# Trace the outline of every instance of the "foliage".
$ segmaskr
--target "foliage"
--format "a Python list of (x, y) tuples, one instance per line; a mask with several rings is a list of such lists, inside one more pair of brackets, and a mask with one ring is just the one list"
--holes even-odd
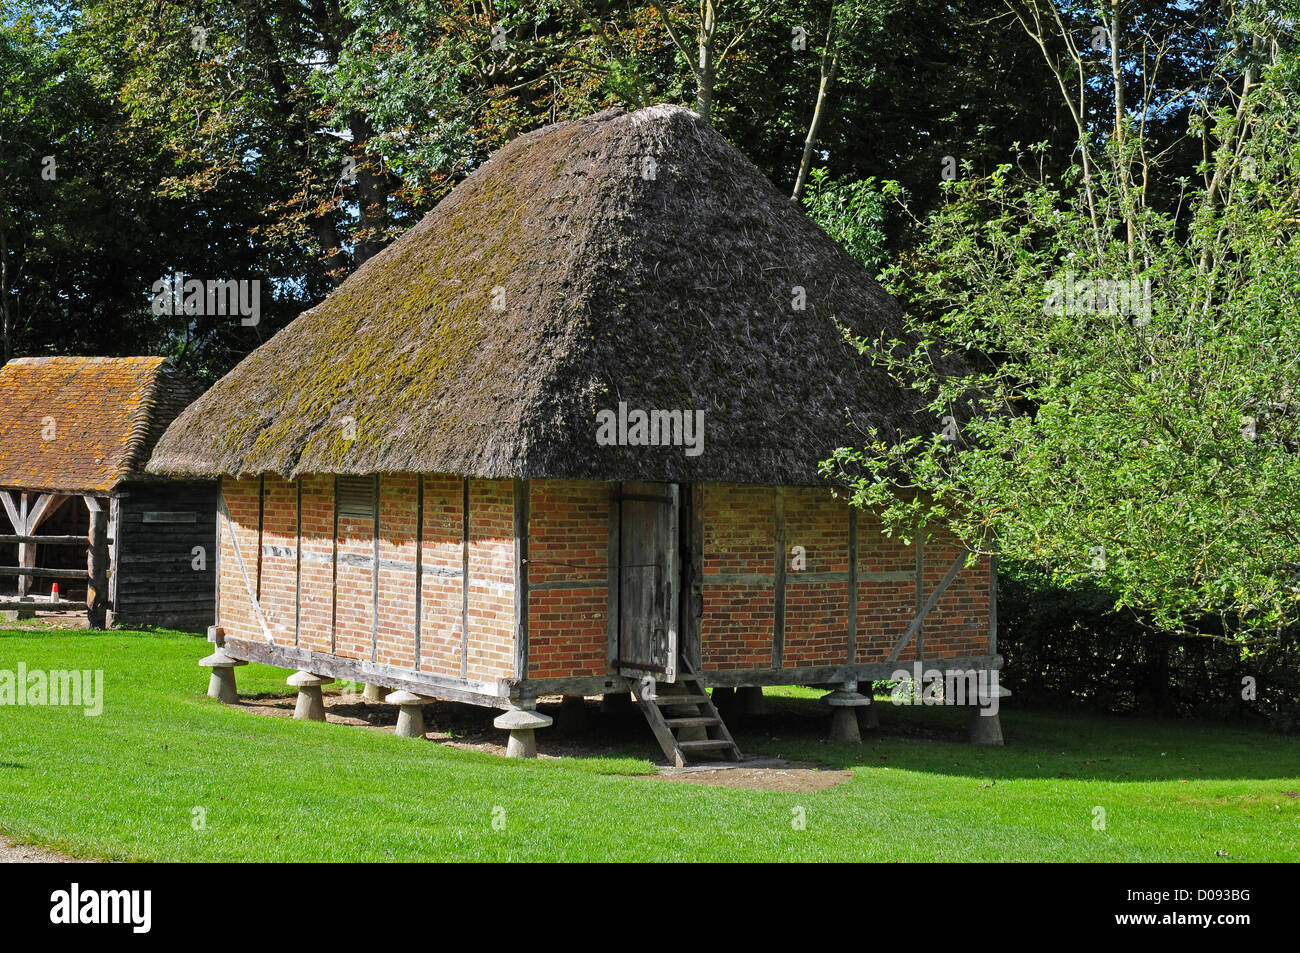
[[(1296, 320), (1300, 265), (1300, 97), (1289, 79), (1294, 66), (1294, 37), (1289, 31), (1245, 21), (1240, 30), (1267, 30), (1273, 56), (1266, 62), (1226, 62), (1218, 84), (1205, 93), (1187, 135), (1203, 143), (1205, 158), (1194, 168), (1165, 168), (1128, 116), (1100, 147), (1085, 129), (1071, 170), (1057, 179), (1046, 173), (1039, 145), (987, 176), (970, 175), (948, 187), (946, 203), (925, 223), (925, 242), (887, 272), (890, 288), (906, 302), (922, 341), (914, 350), (879, 341), (857, 341), (862, 351), (934, 396), (935, 434), (890, 444), (866, 433), (860, 446), (842, 450), (826, 469), (853, 483), (859, 504), (884, 506), (892, 525), (908, 527), (948, 519), (969, 545), (1051, 565), (1057, 583), (1095, 582), (1115, 594), (1117, 607), (1142, 609), (1160, 629), (1201, 631), (1222, 622), (1235, 637), (1269, 636), (1298, 615), (1300, 553), (1300, 323)], [(1152, 201), (1147, 183), (1174, 178), (1178, 200), (1163, 208)], [(943, 355), (966, 361), (958, 373)]]
[(815, 221), (853, 257), (875, 276), (888, 261), (887, 238), (883, 227), (888, 203), (900, 193), (898, 183), (891, 182), (878, 186), (873, 178), (852, 182), (839, 181), (831, 178), (826, 168), (811, 170), (810, 184), (801, 199), (810, 217)]
[(1284, 731), (1300, 731), (1300, 626), (1283, 630), (1275, 641), (1244, 658), (1237, 644), (1211, 634), (1153, 633), (1149, 621), (1140, 612), (1116, 611), (1113, 596), (1093, 583), (1065, 587), (1052, 584), (1050, 571), (1040, 566), (1005, 561), (999, 567), (998, 648), (1005, 660), (1001, 675), (1019, 705), (1024, 704), (1060, 711), (1083, 710), (1254, 721)]

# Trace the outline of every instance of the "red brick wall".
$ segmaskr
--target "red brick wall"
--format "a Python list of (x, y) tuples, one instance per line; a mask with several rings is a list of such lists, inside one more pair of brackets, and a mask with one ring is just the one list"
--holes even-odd
[[(484, 681), (514, 675), (514, 503), (512, 481), (470, 480), (469, 651), (462, 659), (462, 480), (431, 475), (425, 478), (420, 670)], [(530, 487), (529, 677), (600, 676), (607, 672), (607, 553), (610, 494), (607, 483), (533, 480)], [(705, 485), (695, 488), (703, 527), (702, 657), (708, 670), (768, 669), (772, 662), (775, 554), (775, 493), (769, 486)], [(372, 519), (340, 519), (337, 566), (333, 566), (334, 478), (309, 476), (302, 483), (301, 579), (297, 644), (315, 651), (331, 650), (331, 602), (337, 597), (336, 655), (369, 660), (371, 656), (375, 575)], [(258, 479), (221, 481), (234, 532), (221, 519), (219, 622), (233, 638), (263, 639), (235, 554), (235, 543), (278, 643), (294, 645), (297, 491), (294, 484), (269, 475), (265, 480), (261, 572), (258, 577)], [(848, 507), (827, 490), (790, 488), (785, 491), (787, 562), (785, 667), (840, 664), (847, 654), (847, 582), (812, 579), (811, 574), (848, 572)], [(383, 477), (380, 512), (379, 662), (407, 667), (415, 664), (415, 574), (418, 478), (410, 474)], [(858, 663), (883, 660), (917, 609), (915, 545), (882, 535), (875, 516), (858, 513)], [(926, 621), (925, 656), (932, 659), (981, 655), (988, 649), (988, 560), (961, 572)], [(931, 540), (925, 546), (925, 588), (930, 593), (946, 573), (957, 551), (951, 538)], [(802, 545), (808, 564), (802, 572), (792, 566), (790, 548)], [(914, 641), (899, 661), (916, 657)], [(724, 578), (748, 575), (764, 577), (756, 581)], [(553, 583), (589, 584), (547, 589)]]
[[(259, 481), (255, 479), (235, 480), (227, 477), (222, 479), (222, 493), (230, 519), (219, 516), (220, 571), (217, 622), (232, 637), (247, 639), (265, 640), (253, 610), (248, 588), (255, 592), (257, 583), (258, 519), (258, 499)], [(241, 574), (236, 555), (237, 546), (245, 572)]]
[[(899, 538), (882, 535), (880, 519), (872, 513), (858, 511), (858, 628), (856, 661), (860, 663), (880, 661), (886, 658), (899, 637), (914, 616), (916, 609), (916, 553), (914, 544), (906, 544)], [(914, 657), (914, 645), (904, 651), (903, 658)], [(887, 579), (871, 578), (886, 573), (897, 578)]]
[[(608, 671), (608, 590), (607, 586), (610, 484), (590, 482), (532, 481), (530, 497), (529, 572), (529, 678), (605, 675)], [(581, 584), (552, 589), (530, 588), (550, 583)]]
[(493, 679), (513, 676), (514, 642), (514, 572), (513, 481), (470, 480), (469, 647), (467, 663), (468, 675), (471, 679)]
[(418, 476), (411, 474), (381, 475), (379, 517), (380, 526), (379, 545), (380, 565), (378, 575), (379, 601), (377, 659), (379, 663), (410, 668), (415, 666), (416, 587), (415, 569), (419, 513), (418, 506)]
[(374, 517), (340, 516), (337, 521), (337, 543), (335, 639), (334, 654), (348, 658), (371, 660), (374, 631)]
[(460, 478), (429, 475), (424, 481), (423, 569), (421, 603), (422, 609), (420, 671), (459, 678), (462, 668), (462, 628), (463, 482)]
[(307, 476), (302, 479), (302, 520), (299, 647), (318, 652), (329, 652), (331, 648), (333, 564), (334, 478), (329, 476)]
[(703, 525), (703, 583), (701, 629), (701, 661), (706, 670), (766, 669), (771, 667), (774, 611), (774, 586), (770, 583), (719, 583), (709, 578), (722, 575), (773, 574), (775, 566), (775, 528), (774, 491), (769, 487), (702, 484), (698, 499)]
[[(704, 586), (701, 632), (703, 663), (710, 670), (766, 669), (771, 667), (775, 560), (775, 493), (771, 487), (706, 485), (698, 489), (704, 528)], [(786, 600), (784, 668), (840, 664), (847, 660), (848, 582), (811, 579), (804, 574), (847, 572), (849, 505), (825, 488), (788, 488), (784, 491), (786, 523)], [(916, 545), (883, 534), (876, 516), (858, 511), (858, 606), (856, 663), (884, 660), (917, 611)], [(986, 654), (988, 642), (988, 561), (983, 559), (974, 568), (962, 570), (928, 618), (924, 630), (925, 656), (934, 659)], [(931, 541), (925, 548), (925, 597), (939, 584), (957, 554), (950, 536), (944, 541)], [(767, 576), (763, 582), (717, 584), (712, 578), (746, 574)], [(807, 563), (804, 573), (794, 569), (791, 549), (802, 545)], [(900, 656), (900, 661), (916, 658), (915, 640)]]
[[(843, 499), (832, 497), (829, 491), (810, 488), (788, 488), (784, 491), (786, 522), (786, 595), (784, 668), (823, 664), (828, 660), (846, 661), (848, 651), (848, 581), (807, 581), (811, 573), (848, 572), (849, 540), (849, 510)], [(795, 569), (794, 547), (803, 547), (804, 570)]]
[[(966, 657), (986, 654), (988, 645), (989, 563), (985, 557), (971, 567), (962, 569), (946, 590), (924, 623), (924, 653), (926, 657)], [(929, 539), (924, 543), (925, 581), (927, 597), (940, 582), (962, 550), (950, 534), (942, 533), (939, 539)]]
[(263, 496), (262, 561), (259, 599), (267, 624), (271, 627), (274, 643), (294, 646), (297, 626), (295, 608), (296, 595), (297, 485), (274, 475), (264, 477)]

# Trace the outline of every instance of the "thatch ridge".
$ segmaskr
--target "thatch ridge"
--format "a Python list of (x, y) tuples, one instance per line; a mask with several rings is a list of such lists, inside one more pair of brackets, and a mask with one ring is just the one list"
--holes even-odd
[[(465, 180), (412, 230), (364, 265), (325, 300), (263, 344), (177, 419), (153, 452), (152, 471), (204, 475), (437, 472), (487, 477), (706, 480), (798, 485), (818, 483), (817, 462), (850, 438), (845, 415), (889, 433), (930, 428), (916, 397), (862, 360), (842, 338), (838, 322), (866, 334), (905, 338), (898, 307), (860, 267), (715, 131), (686, 109), (660, 106), (629, 113), (618, 108), (521, 135)], [(699, 409), (705, 411), (705, 452), (692, 458), (679, 447), (605, 447), (595, 441), (595, 414), (620, 402), (642, 409)], [(806, 311), (792, 309), (795, 285), (806, 289)], [(493, 289), (504, 289), (503, 310), (493, 308)]]

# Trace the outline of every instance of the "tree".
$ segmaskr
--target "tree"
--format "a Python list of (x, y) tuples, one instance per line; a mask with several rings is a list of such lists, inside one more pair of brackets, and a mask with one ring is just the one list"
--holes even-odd
[[(1204, 159), (1194, 168), (1169, 168), (1143, 127), (1162, 84), (1153, 72), (1135, 76), (1140, 97), (1109, 117), (1109, 131), (1085, 119), (1091, 96), (1079, 35), (1061, 20), (1053, 37), (1074, 67), (1057, 73), (1080, 121), (1076, 158), (1064, 177), (1046, 175), (1038, 146), (988, 176), (970, 176), (949, 186), (947, 202), (925, 225), (926, 240), (913, 258), (888, 270), (890, 288), (904, 300), (922, 341), (913, 349), (896, 342), (858, 341), (861, 350), (933, 397), (936, 432), (892, 441), (868, 432), (858, 446), (841, 450), (825, 469), (850, 482), (857, 503), (881, 506), (900, 531), (923, 531), (935, 519), (947, 521), (972, 548), (1048, 563), (1059, 582), (1097, 581), (1116, 594), (1118, 605), (1145, 609), (1159, 626), (1196, 629), (1213, 613), (1241, 637), (1263, 634), (1296, 617), (1300, 563), (1300, 254), (1300, 114), (1294, 32), (1285, 21), (1237, 8), (1219, 27), (1214, 81), (1197, 91), (1186, 136), (1202, 144)], [(1171, 178), (1177, 200), (1157, 208)]]

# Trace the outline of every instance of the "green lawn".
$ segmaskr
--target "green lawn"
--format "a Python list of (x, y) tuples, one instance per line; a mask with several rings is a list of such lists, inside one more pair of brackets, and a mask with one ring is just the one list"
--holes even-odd
[[(823, 742), (827, 722), (808, 693), (792, 690), (771, 703), (785, 719), (739, 737), (744, 750), (854, 769), (853, 781), (825, 791), (795, 794), (669, 783), (636, 776), (652, 771), (650, 733), (626, 732), (628, 757), (516, 761), (341, 724), (302, 723), (226, 707), (204, 697), (207, 673), (194, 664), (210, 647), (197, 637), (172, 633), (0, 632), (0, 669), (104, 669), (105, 710), (98, 718), (61, 707), (0, 707), (0, 829), (10, 837), (90, 857), (139, 860), (854, 860), (1300, 861), (1300, 739), (1200, 723), (1049, 715), (1003, 710), (1006, 749), (986, 749), (955, 743), (962, 711), (882, 707), (882, 736), (856, 747)], [(241, 692), (287, 692), (282, 671), (252, 665), (238, 670)], [(1105, 808), (1105, 830), (1094, 829), (1094, 808)], [(206, 830), (193, 828), (196, 807), (206, 816)]]

